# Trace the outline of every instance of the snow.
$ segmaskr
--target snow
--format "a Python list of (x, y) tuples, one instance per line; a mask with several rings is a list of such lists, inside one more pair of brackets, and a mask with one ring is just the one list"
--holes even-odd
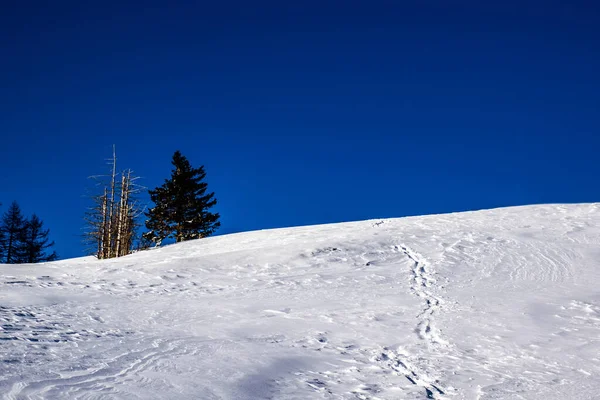
[(594, 399), (600, 395), (600, 204), (530, 206), (464, 213), (258, 231), (191, 241), (111, 260), (84, 258), (34, 265), (0, 265), (0, 393), (3, 399), (80, 398), (167, 399)]

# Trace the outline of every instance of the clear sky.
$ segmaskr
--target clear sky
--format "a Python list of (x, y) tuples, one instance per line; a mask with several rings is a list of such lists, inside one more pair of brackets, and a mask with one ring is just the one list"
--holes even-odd
[(116, 144), (119, 167), (135, 169), (147, 187), (156, 187), (170, 174), (170, 157), (177, 148), (195, 165), (206, 165), (208, 188), (216, 193), (222, 218), (221, 234), (255, 229), (456, 211), (536, 203), (600, 201), (600, 7), (596, 1), (348, 1), (125, 1), (62, 1), (54, 2), (18, 1), (3, 3), (0, 15), (0, 200), (3, 212), (12, 200), (17, 200), (26, 214), (37, 213), (49, 228), (61, 258), (83, 255), (80, 239), (89, 175), (104, 173), (112, 144)]

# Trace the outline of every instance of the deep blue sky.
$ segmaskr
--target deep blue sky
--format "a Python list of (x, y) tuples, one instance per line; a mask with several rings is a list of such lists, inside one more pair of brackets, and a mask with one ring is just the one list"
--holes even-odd
[(27, 215), (35, 211), (49, 227), (62, 258), (83, 255), (80, 240), (88, 175), (104, 173), (112, 144), (116, 144), (120, 167), (135, 169), (147, 187), (156, 187), (169, 175), (171, 154), (179, 148), (195, 165), (205, 164), (209, 189), (215, 190), (224, 233), (264, 228), (433, 213), (547, 202), (587, 202), (600, 200), (600, 13), (596, 2), (376, 1), (137, 2), (48, 2), (20, 1), (3, 4), (0, 14), (0, 166), (0, 199), (3, 212), (12, 200), (17, 200)]

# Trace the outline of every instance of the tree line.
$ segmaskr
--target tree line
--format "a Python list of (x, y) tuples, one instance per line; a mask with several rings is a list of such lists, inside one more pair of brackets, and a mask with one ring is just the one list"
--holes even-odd
[[(98, 175), (90, 177), (95, 183), (94, 190), (90, 197), (92, 203), (85, 215), (84, 241), (87, 245), (87, 253), (102, 259), (124, 256), (137, 251), (159, 246), (167, 239), (179, 242), (211, 236), (220, 226), (220, 215), (209, 211), (217, 202), (214, 193), (208, 191), (204, 166), (194, 168), (186, 157), (176, 150), (171, 161), (173, 168), (169, 177), (158, 187), (148, 190), (137, 183), (139, 177), (135, 176), (131, 169), (117, 170), (117, 160), (115, 146), (109, 164), (110, 168), (107, 175)], [(49, 229), (45, 229), (42, 221), (35, 213), (29, 218), (24, 217), (18, 204), (14, 201), (3, 215), (0, 224), (0, 263), (7, 264), (36, 263), (56, 260), (58, 256), (52, 249), (54, 242), (49, 240)], [(147, 191), (153, 205), (149, 207), (144, 206), (139, 199), (140, 193)], [(143, 216), (147, 217), (142, 225), (139, 220)], [(139, 232), (143, 225), (146, 229), (143, 233)]]
[(55, 243), (49, 239), (49, 229), (44, 229), (43, 222), (35, 213), (29, 218), (25, 218), (17, 202), (16, 201), (11, 204), (6, 212), (2, 216), (0, 223), (0, 263), (7, 264), (37, 263), (42, 262), (53, 261), (58, 258), (57, 253), (51, 250)]
[[(113, 146), (113, 154), (109, 163), (110, 171), (108, 175), (91, 177), (97, 182), (96, 193), (91, 196), (92, 204), (85, 216), (86, 224), (85, 241), (88, 245), (88, 252), (100, 259), (118, 257), (155, 246), (160, 246), (164, 240), (170, 238), (176, 242), (206, 237), (212, 234), (220, 227), (219, 214), (210, 212), (217, 202), (214, 192), (208, 192), (204, 166), (194, 168), (186, 157), (177, 150), (173, 155), (171, 163), (173, 167), (170, 177), (166, 179), (162, 185), (148, 191), (153, 207), (143, 207), (138, 198), (145, 189), (136, 183), (138, 179), (129, 168), (118, 172), (116, 166), (117, 160), (115, 151)], [(143, 214), (147, 219), (143, 222), (146, 229), (140, 236), (139, 231), (142, 225), (138, 221)]]

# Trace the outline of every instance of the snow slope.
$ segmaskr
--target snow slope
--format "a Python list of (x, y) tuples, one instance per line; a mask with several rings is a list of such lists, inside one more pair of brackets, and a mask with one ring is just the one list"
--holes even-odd
[(0, 394), (3, 399), (74, 398), (167, 399), (600, 399), (600, 204), (532, 206), (465, 213), (250, 232), (193, 241), (106, 261), (84, 258), (39, 265), (0, 266)]

